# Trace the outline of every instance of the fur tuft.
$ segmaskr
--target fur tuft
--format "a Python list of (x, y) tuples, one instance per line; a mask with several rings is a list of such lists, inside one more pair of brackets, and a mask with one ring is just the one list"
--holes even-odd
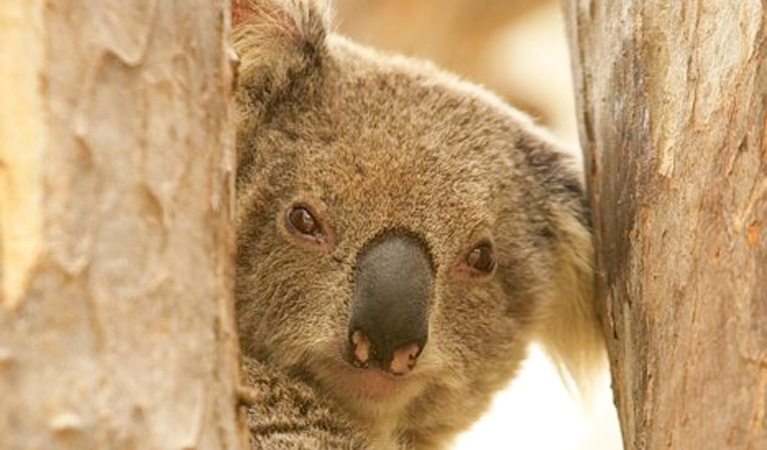
[[(571, 376), (577, 391), (583, 399), (590, 399), (594, 381), (598, 379), (597, 375), (606, 365), (604, 341), (594, 305), (593, 294), (593, 272), (592, 261), (593, 249), (590, 235), (582, 223), (575, 221), (570, 217), (560, 217), (559, 240), (559, 254), (560, 258), (559, 277), (552, 302), (545, 306), (539, 339), (563, 376), (563, 380), (569, 385), (567, 375)], [(562, 212), (554, 212), (559, 216)]]
[(267, 102), (289, 87), (293, 78), (321, 66), (323, 58), (326, 53), (326, 38), (330, 21), (330, 9), (328, 5), (318, 0), (235, 0), (232, 6), (233, 44), (241, 60), (240, 71), (240, 86), (248, 86), (246, 101), (257, 104)]

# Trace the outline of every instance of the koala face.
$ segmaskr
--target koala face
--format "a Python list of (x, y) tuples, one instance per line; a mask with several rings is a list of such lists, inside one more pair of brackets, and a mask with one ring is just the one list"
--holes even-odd
[(492, 393), (511, 379), (531, 338), (565, 322), (592, 321), (592, 314), (576, 301), (570, 306), (559, 299), (588, 289), (590, 250), (580, 181), (566, 159), (529, 120), (488, 93), (424, 63), (379, 54), (330, 33), (311, 5), (296, 9), (270, 9), (270, 20), (283, 22), (279, 30), (257, 39), (283, 50), (271, 60), (266, 50), (253, 51), (255, 29), (243, 24), (235, 38), (244, 66), (238, 92), (238, 195), (237, 311), (243, 351), (312, 383), (373, 428), (386, 428), (414, 442), (438, 442), (447, 431), (465, 428), (486, 406)]

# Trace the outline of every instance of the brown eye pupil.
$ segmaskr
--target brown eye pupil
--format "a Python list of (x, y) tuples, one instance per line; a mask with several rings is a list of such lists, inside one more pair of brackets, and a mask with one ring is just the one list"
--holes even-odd
[(289, 220), (292, 226), (299, 232), (303, 234), (310, 235), (318, 234), (318, 226), (316, 220), (310, 211), (303, 207), (296, 207), (291, 210), (289, 214)]
[(485, 272), (490, 272), (493, 268), (495, 264), (491, 248), (487, 245), (483, 244), (474, 248), (467, 256), (466, 263), (471, 267), (477, 270)]

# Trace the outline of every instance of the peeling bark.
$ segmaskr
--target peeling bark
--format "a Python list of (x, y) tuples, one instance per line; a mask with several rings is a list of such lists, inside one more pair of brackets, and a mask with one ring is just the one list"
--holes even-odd
[(767, 163), (767, 6), (760, 0), (730, 2), (689, 0), (670, 2), (660, 0), (611, 2), (572, 0), (565, 3), (576, 87), (581, 140), (585, 152), (598, 254), (600, 311), (608, 342), (615, 395), (626, 449), (767, 449)]
[(233, 208), (234, 157), (230, 119), (232, 72), (227, 50), (228, 1), (79, 2), (72, 0), (5, 0), (0, 6), (0, 306), (0, 448), (211, 448), (246, 448), (247, 436), (243, 412), (238, 410), (239, 358), (233, 316), (234, 251)]

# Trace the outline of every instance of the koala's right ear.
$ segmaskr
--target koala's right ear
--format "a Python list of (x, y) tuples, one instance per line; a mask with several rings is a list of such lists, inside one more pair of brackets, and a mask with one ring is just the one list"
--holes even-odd
[(321, 0), (234, 0), (231, 7), (232, 15), (233, 43), (240, 60), (237, 95), (238, 103), (247, 110), (249, 116), (259, 116), (269, 107), (269, 103), (284, 96), (296, 79), (320, 70), (326, 51), (325, 40), (329, 22), (329, 6)]

